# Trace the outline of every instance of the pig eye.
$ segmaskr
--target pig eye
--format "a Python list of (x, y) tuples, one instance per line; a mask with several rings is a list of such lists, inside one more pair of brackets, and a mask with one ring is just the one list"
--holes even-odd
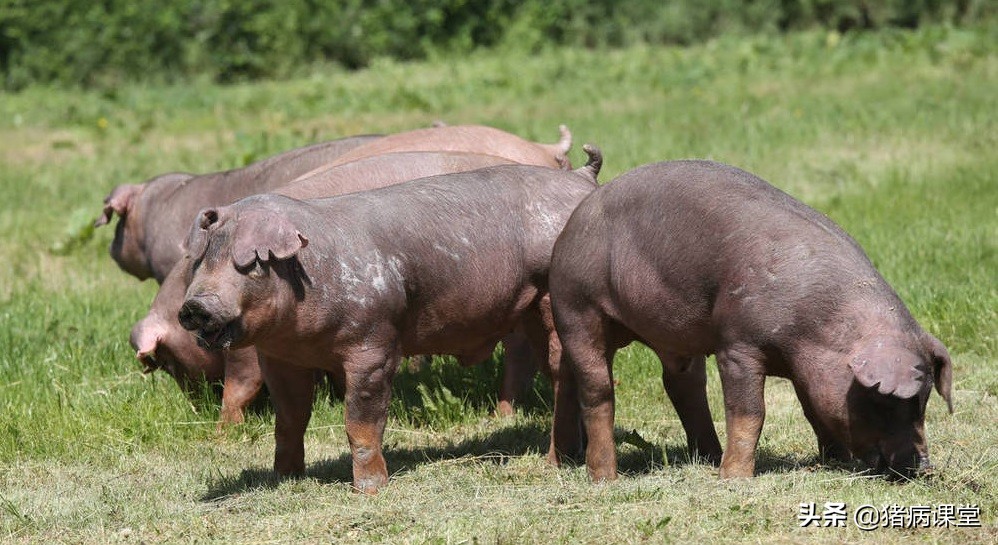
[(257, 258), (249, 268), (246, 273), (248, 277), (255, 278), (261, 278), (266, 276), (266, 270), (261, 262)]

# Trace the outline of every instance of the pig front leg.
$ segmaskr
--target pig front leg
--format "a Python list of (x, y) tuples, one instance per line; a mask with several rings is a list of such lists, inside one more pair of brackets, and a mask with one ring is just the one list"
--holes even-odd
[(313, 370), (260, 355), (259, 361), (264, 380), (268, 388), (275, 411), (275, 447), (274, 470), (279, 476), (298, 475), (304, 474), (304, 436), (311, 414), (315, 388), (315, 375)]
[(227, 351), (224, 355), (224, 380), (221, 411), (218, 426), (220, 430), (224, 425), (242, 423), (244, 419), (244, 411), (259, 393), (263, 384), (263, 376), (257, 358), (256, 350), (252, 348), (245, 348), (236, 350)]
[(353, 486), (357, 491), (368, 494), (374, 494), (387, 483), (388, 477), (386, 464), (382, 451), (382, 444), (390, 400), (392, 379), (400, 363), (401, 354), (397, 348), (385, 351), (365, 347), (346, 359), (345, 414), (346, 431), (351, 449), (353, 466)]
[(833, 432), (822, 420), (815, 409), (811, 400), (804, 389), (799, 384), (794, 384), (795, 391), (800, 402), (805, 416), (811, 425), (817, 437), (819, 456), (822, 460), (835, 460), (848, 463), (852, 458), (850, 452), (842, 442), (838, 440)]
[(706, 394), (706, 357), (681, 358), (659, 353), (658, 355), (663, 367), (662, 377), (664, 388), (678, 415), (686, 434), (689, 452), (692, 457), (701, 456), (714, 465), (720, 464), (722, 452), (711, 414)]
[(725, 451), (722, 457), (719, 474), (721, 478), (753, 477), (754, 472), (755, 452), (765, 417), (764, 388), (765, 384), (765, 370), (762, 355), (751, 349), (728, 348), (717, 352), (717, 359), (724, 400), (727, 438)]

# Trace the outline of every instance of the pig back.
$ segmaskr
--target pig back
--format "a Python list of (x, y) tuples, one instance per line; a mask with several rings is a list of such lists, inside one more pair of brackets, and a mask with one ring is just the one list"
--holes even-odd
[(142, 212), (144, 231), (144, 248), (154, 276), (160, 283), (182, 256), (180, 244), (186, 234), (195, 215), (201, 208), (228, 204), (246, 196), (266, 191), (287, 183), (291, 179), (333, 160), (349, 150), (376, 140), (380, 136), (356, 136), (317, 144), (289, 151), (242, 168), (192, 177), (178, 183), (158, 184), (155, 180), (142, 192)]
[(515, 163), (556, 168), (561, 168), (564, 154), (559, 157), (544, 145), (537, 144), (501, 130), (484, 126), (470, 126), (450, 126), (421, 129), (390, 135), (379, 140), (355, 149), (322, 168), (328, 168), (367, 157), (388, 153), (421, 151), (426, 152), (450, 152), (473, 153), (501, 157)]
[(453, 152), (398, 152), (362, 158), (311, 173), (274, 190), (275, 193), (299, 199), (309, 199), (333, 196), (379, 188), (429, 176), (474, 170), (485, 167), (513, 163), (508, 159), (489, 155)]

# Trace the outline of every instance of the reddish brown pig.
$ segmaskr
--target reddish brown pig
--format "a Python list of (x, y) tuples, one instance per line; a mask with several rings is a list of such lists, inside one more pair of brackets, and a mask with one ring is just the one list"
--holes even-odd
[(551, 246), (575, 205), (594, 189), (600, 161), (598, 151), (588, 147), (590, 164), (574, 172), (518, 165), (496, 166), (470, 172), (424, 178), (395, 186), (332, 198), (302, 201), (276, 195), (251, 196), (227, 207), (203, 209), (186, 242), (192, 261), (192, 279), (178, 319), (209, 348), (238, 348), (254, 344), (262, 356), (261, 365), (276, 412), (274, 470), (283, 475), (304, 472), (304, 436), (312, 406), (312, 369), (321, 369), (341, 378), (345, 386), (346, 428), (353, 459), (353, 484), (360, 491), (373, 493), (387, 482), (387, 471), (381, 448), (393, 377), (403, 355), (450, 354), (470, 363), (486, 358), (497, 341), (519, 324), (523, 324), (541, 361), (554, 360), (553, 381), (558, 390), (557, 342), (543, 306)]
[[(172, 376), (185, 392), (197, 391), (202, 382), (224, 380), (220, 423), (238, 423), (243, 421), (244, 410), (260, 391), (262, 380), (255, 349), (247, 348), (222, 351), (208, 351), (198, 345), (194, 336), (179, 325), (176, 318), (183, 302), (187, 284), (185, 263), (177, 264), (164, 281), (147, 315), (132, 328), (131, 343), (146, 372), (162, 369)], [(439, 174), (472, 170), (511, 162), (498, 157), (463, 153), (414, 152), (410, 153), (392, 153), (359, 160), (326, 170), (277, 189), (275, 193), (300, 198), (331, 196), (392, 185), (412, 179)], [(519, 379), (534, 376), (532, 361), (528, 358), (508, 358), (500, 400), (510, 405), (518, 393)]]
[(107, 224), (115, 213), (120, 217), (110, 249), (111, 256), (122, 270), (142, 280), (152, 277), (160, 284), (182, 255), (180, 244), (185, 236), (191, 220), (201, 207), (227, 204), (246, 196), (267, 191), (285, 184), (299, 176), (334, 160), (353, 149), (382, 137), (372, 135), (350, 137), (300, 148), (277, 155), (242, 168), (202, 175), (175, 173), (160, 175), (141, 184), (118, 185), (105, 199), (103, 213), (95, 222), (97, 227)]
[[(636, 339), (650, 346), (661, 358), (665, 370), (693, 369), (688, 381), (700, 388), (704, 355), (716, 354), (724, 397), (728, 441), (719, 470), (722, 477), (748, 477), (754, 474), (754, 454), (765, 414), (763, 392), (765, 375), (790, 378), (817, 437), (820, 451), (831, 456), (855, 456), (875, 467), (907, 475), (929, 464), (924, 428), (925, 407), (933, 384), (951, 408), (951, 362), (944, 345), (920, 328), (898, 296), (877, 272), (858, 244), (832, 221), (760, 179), (734, 167), (706, 161), (678, 161), (653, 164), (630, 171), (593, 193), (576, 210), (554, 248), (550, 281), (557, 330), (564, 347), (564, 362), (577, 380), (588, 444), (585, 459), (592, 479), (614, 479), (617, 472), (613, 438), (614, 392), (611, 367), (615, 350)], [(702, 418), (710, 419), (705, 405)]]
[[(320, 164), (325, 164), (358, 146), (367, 150), (337, 162), (335, 168), (346, 167), (332, 178), (344, 179), (350, 172), (364, 177), (375, 175), (378, 163), (360, 163), (360, 159), (370, 159), (380, 154), (418, 150), (439, 151), (468, 151), (484, 154), (494, 153), (496, 159), (488, 163), (458, 159), (447, 160), (443, 154), (435, 160), (415, 161), (386, 174), (384, 184), (374, 180), (350, 181), (357, 187), (378, 187), (416, 177), (473, 169), (490, 164), (519, 161), (553, 167), (568, 163), (565, 155), (571, 146), (571, 134), (561, 126), (562, 140), (556, 145), (536, 144), (496, 129), (474, 126), (459, 126), (404, 133), (379, 148), (367, 148), (377, 137), (354, 137), (292, 151), (242, 169), (198, 177), (186, 174), (168, 174), (141, 185), (118, 186), (105, 201), (105, 210), (97, 225), (107, 223), (115, 212), (121, 216), (111, 248), (112, 255), (123, 269), (143, 279), (152, 276), (160, 283), (180, 256), (179, 246), (190, 220), (202, 206), (227, 204), (241, 197), (273, 189)], [(522, 335), (514, 335), (506, 340), (507, 356), (498, 410), (499, 414), (512, 414), (512, 400), (534, 374), (535, 363), (523, 356), (525, 341)], [(217, 366), (217, 358), (200, 358), (198, 352), (185, 349), (174, 352), (185, 355), (164, 368), (216, 376), (224, 371)], [(338, 194), (343, 191), (326, 192), (327, 178), (318, 171), (301, 176), (290, 195), (304, 198)], [(155, 339), (155, 336), (133, 330), (133, 338)], [(157, 356), (155, 349), (143, 357), (147, 363)], [(223, 406), (222, 419), (234, 414)], [(407, 168), (412, 176), (402, 176)], [(152, 324), (139, 324), (140, 329)], [(170, 335), (171, 340), (183, 337)]]

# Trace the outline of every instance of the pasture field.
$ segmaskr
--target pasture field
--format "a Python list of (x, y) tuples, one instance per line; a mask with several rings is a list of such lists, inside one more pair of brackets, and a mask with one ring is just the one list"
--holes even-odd
[[(36, 88), (0, 96), (0, 542), (109, 542), (672, 543), (799, 543), (995, 543), (998, 539), (998, 68), (998, 29), (993, 23), (965, 29), (938, 27), (855, 35), (804, 33), (778, 37), (722, 38), (689, 49), (640, 47), (617, 50), (547, 49), (533, 56), (497, 51), (409, 64), (379, 61), (363, 71), (318, 70), (308, 78), (222, 87), (200, 82), (167, 87), (125, 86), (98, 92)], [(242, 425), (216, 434), (217, 403), (209, 395), (190, 403), (166, 374), (143, 375), (128, 344), (128, 329), (145, 313), (157, 287), (120, 272), (106, 253), (113, 229), (89, 229), (111, 187), (173, 170), (203, 172), (234, 167), (291, 147), (356, 133), (385, 132), (425, 126), (436, 120), (493, 125), (538, 141), (555, 141), (559, 122), (575, 133), (574, 162), (582, 162), (581, 143), (596, 142), (605, 153), (604, 181), (645, 162), (692, 157), (710, 158), (746, 168), (828, 215), (858, 240), (922, 325), (946, 343), (954, 359), (954, 415), (934, 393), (926, 420), (935, 476), (901, 485), (865, 474), (856, 466), (823, 463), (789, 382), (773, 378), (767, 384), (767, 414), (754, 480), (718, 481), (716, 469), (687, 458), (681, 425), (662, 391), (657, 360), (637, 344), (617, 355), (617, 419), (622, 478), (610, 484), (592, 485), (583, 467), (551, 468), (543, 460), (550, 423), (550, 386), (540, 377), (523, 410), (510, 420), (492, 417), (501, 353), (489, 364), (466, 370), (443, 358), (417, 373), (400, 372), (385, 441), (391, 484), (376, 498), (353, 494), (341, 402), (318, 400), (306, 440), (307, 477), (283, 482), (272, 477), (273, 415), (265, 402)], [(820, 515), (828, 502), (845, 502), (850, 516), (858, 506), (978, 506), (981, 528), (883, 528), (864, 533), (849, 517), (845, 528), (799, 527), (800, 503), (814, 503)], [(723, 445), (724, 423), (717, 369), (710, 363), (709, 395)]]

